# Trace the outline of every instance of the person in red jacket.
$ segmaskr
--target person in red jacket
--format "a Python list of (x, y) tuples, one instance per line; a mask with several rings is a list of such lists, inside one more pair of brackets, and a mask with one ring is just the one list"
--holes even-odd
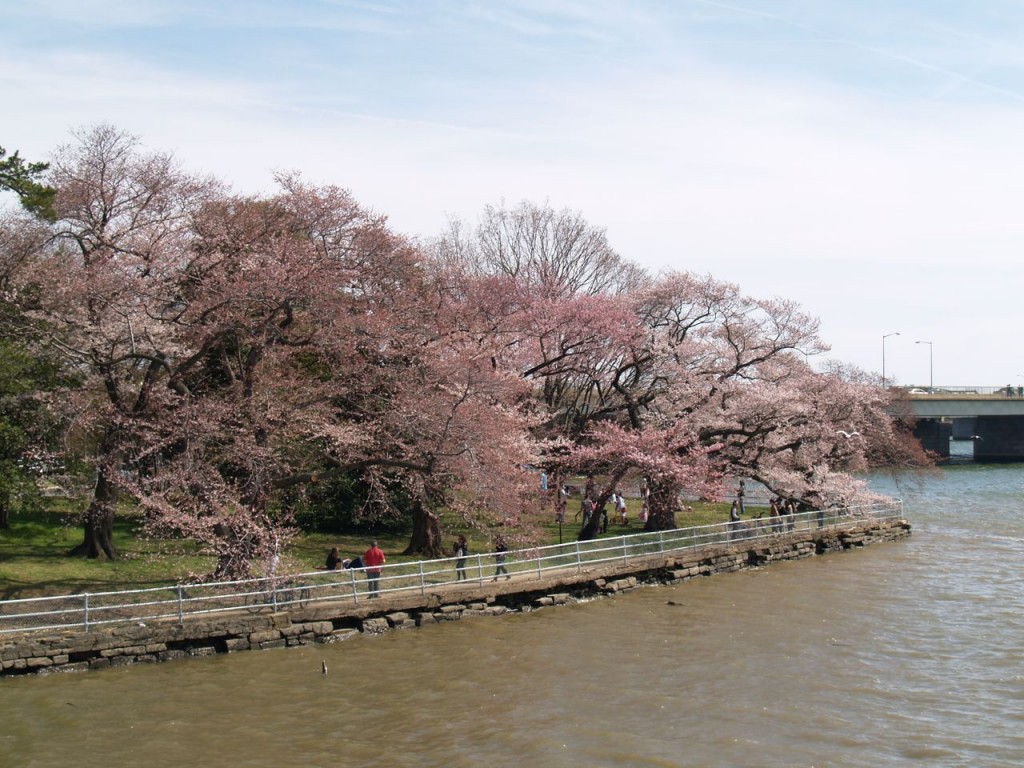
[(370, 548), (363, 554), (362, 559), (363, 565), (366, 569), (370, 599), (378, 596), (379, 592), (379, 580), (382, 568), (378, 567), (382, 565), (387, 561), (385, 555), (378, 545), (377, 541), (373, 540)]

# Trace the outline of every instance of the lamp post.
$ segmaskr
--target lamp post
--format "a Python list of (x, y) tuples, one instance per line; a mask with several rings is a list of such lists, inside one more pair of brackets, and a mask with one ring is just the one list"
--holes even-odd
[(885, 344), (886, 339), (891, 336), (900, 335), (899, 332), (893, 332), (882, 336), (882, 384), (883, 390), (886, 386)]
[(933, 379), (933, 346), (931, 341), (916, 341), (915, 344), (927, 344), (929, 347), (929, 369), (930, 373), (929, 382), (929, 393), (933, 392), (934, 388)]

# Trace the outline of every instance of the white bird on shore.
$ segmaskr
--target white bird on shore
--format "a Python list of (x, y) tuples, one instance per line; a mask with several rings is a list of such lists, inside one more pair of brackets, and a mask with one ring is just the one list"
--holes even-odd
[(848, 439), (854, 436), (858, 436), (862, 434), (857, 431), (849, 432), (839, 429), (841, 430), (837, 430), (837, 434), (841, 434)]

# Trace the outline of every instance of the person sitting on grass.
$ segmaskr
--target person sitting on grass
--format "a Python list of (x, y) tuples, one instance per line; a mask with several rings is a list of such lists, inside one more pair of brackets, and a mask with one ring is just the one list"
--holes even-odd
[(338, 548), (334, 546), (327, 555), (325, 566), (327, 570), (337, 570), (338, 566), (342, 563)]

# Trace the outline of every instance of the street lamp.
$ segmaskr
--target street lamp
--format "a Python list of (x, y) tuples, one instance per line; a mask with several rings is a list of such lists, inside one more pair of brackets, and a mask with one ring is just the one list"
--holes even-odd
[(929, 368), (930, 372), (929, 385), (929, 392), (933, 392), (934, 388), (933, 379), (933, 346), (931, 341), (915, 341), (915, 344), (927, 344), (929, 347)]
[(883, 390), (886, 386), (886, 377), (885, 354), (885, 340), (891, 336), (900, 335), (899, 332), (893, 332), (882, 336), (882, 384)]

